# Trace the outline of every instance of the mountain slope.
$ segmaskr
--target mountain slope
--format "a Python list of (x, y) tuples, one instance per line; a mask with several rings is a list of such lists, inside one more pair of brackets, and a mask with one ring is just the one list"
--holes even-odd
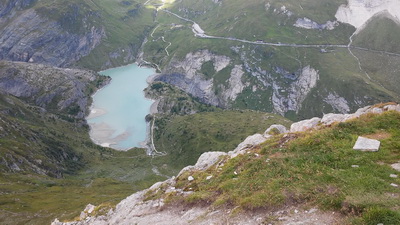
[[(291, 132), (281, 133), (277, 130), (267, 133), (267, 140), (260, 144), (251, 144), (249, 140), (228, 154), (220, 152), (211, 152), (203, 154), (194, 166), (185, 167), (176, 177), (155, 184), (149, 189), (135, 193), (118, 204), (115, 209), (98, 214), (99, 207), (88, 207), (80, 220), (62, 223), (55, 220), (54, 225), (67, 224), (115, 224), (126, 223), (147, 224), (163, 224), (167, 221), (174, 224), (208, 224), (212, 223), (263, 224), (287, 224), (291, 223), (306, 224), (379, 224), (396, 224), (400, 222), (399, 203), (399, 165), (400, 105), (389, 103), (360, 109), (353, 115), (326, 115), (319, 124), (315, 123), (306, 130), (304, 126), (308, 121), (302, 121), (292, 126)], [(380, 149), (376, 152), (363, 152), (352, 149), (359, 135), (380, 140)], [(299, 128), (303, 128), (301, 132), (293, 132)]]
[[(60, 1), (7, 0), (0, 3), (0, 58), (22, 61), (36, 62), (65, 67), (81, 67), (99, 70), (135, 61), (137, 55), (141, 64), (155, 67), (162, 73), (156, 80), (176, 86), (204, 103), (224, 108), (251, 109), (277, 113), (296, 120), (331, 112), (352, 112), (359, 107), (379, 102), (399, 99), (399, 90), (393, 86), (396, 80), (396, 72), (378, 63), (369, 69), (370, 62), (379, 62), (388, 57), (393, 64), (399, 64), (398, 56), (387, 52), (375, 52), (389, 49), (395, 53), (396, 30), (400, 30), (395, 12), (389, 8), (393, 1), (384, 4), (378, 0), (370, 4), (343, 0), (327, 1), (309, 0), (305, 1), (253, 0), (244, 3), (240, 1), (183, 0), (177, 1), (110, 1), (70, 0), (68, 5)], [(363, 26), (355, 24), (356, 19), (371, 20), (370, 27), (380, 19), (376, 15), (386, 10), (390, 13), (388, 25), (378, 27), (395, 31), (388, 34), (384, 29), (374, 41), (367, 38), (374, 29), (367, 26), (364, 33), (359, 33)], [(355, 89), (350, 93), (343, 83)], [(367, 47), (360, 54), (358, 47)], [(370, 76), (376, 70), (375, 78)]]
[(93, 1), (87, 0), (83, 1), (71, 0), (66, 5), (64, 1), (7, 0), (0, 3), (0, 59), (39, 63), (55, 66), (68, 67), (80, 65), (84, 67), (98, 70), (133, 62), (147, 33), (152, 25), (151, 11), (143, 7), (139, 2), (131, 1)]
[[(244, 108), (277, 113), (296, 120), (333, 112), (349, 113), (364, 105), (399, 99), (399, 92), (391, 86), (395, 82), (394, 73), (385, 70), (385, 66), (376, 64), (378, 75), (389, 79), (379, 81), (365, 74), (364, 65), (354, 48), (359, 47), (360, 36), (353, 36), (354, 43), (349, 40), (357, 29), (348, 24), (337, 22), (335, 17), (340, 5), (347, 1), (264, 1), (252, 0), (245, 3), (238, 1), (177, 1), (157, 11), (157, 24), (144, 47), (143, 59), (161, 70), (162, 74), (155, 79), (173, 85), (198, 98), (205, 103), (225, 108)], [(366, 51), (371, 59), (380, 60), (381, 52), (373, 51), (382, 49), (386, 35), (381, 34), (381, 42), (377, 43)], [(391, 57), (392, 63), (400, 61), (398, 56), (388, 53), (381, 53)], [(392, 29), (400, 30), (396, 24)]]

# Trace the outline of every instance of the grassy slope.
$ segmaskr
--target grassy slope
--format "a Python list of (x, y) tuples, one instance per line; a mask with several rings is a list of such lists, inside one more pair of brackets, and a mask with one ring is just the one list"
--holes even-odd
[[(191, 28), (191, 24), (159, 10), (156, 21), (159, 25), (144, 47), (144, 56), (146, 60), (157, 63), (162, 68), (168, 65), (171, 59), (183, 59), (188, 52), (204, 49), (210, 49), (214, 54), (229, 56), (232, 60), (231, 65), (240, 64), (246, 61), (254, 72), (258, 67), (268, 72), (274, 80), (278, 80), (281, 88), (290, 88), (292, 80), (282, 78), (281, 74), (275, 73), (275, 68), (280, 67), (292, 73), (297, 71), (304, 66), (309, 65), (319, 71), (320, 79), (317, 86), (307, 98), (297, 116), (292, 111), (285, 115), (296, 120), (316, 116), (336, 110), (323, 100), (331, 93), (344, 97), (350, 105), (350, 109), (354, 110), (363, 105), (373, 104), (378, 102), (395, 101), (399, 99), (398, 90), (395, 85), (397, 71), (382, 65), (386, 61), (380, 56), (371, 52), (362, 64), (367, 66), (374, 64), (373, 70), (377, 70), (376, 75), (385, 79), (370, 79), (359, 69), (357, 60), (345, 49), (326, 49), (329, 53), (321, 53), (319, 48), (313, 49), (260, 46), (225, 40), (203, 39), (194, 37)], [(285, 7), (294, 13), (291, 17), (275, 12), (274, 9), (279, 10), (283, 4), (281, 1), (270, 1), (270, 8), (266, 10), (265, 1), (254, 0), (245, 2), (237, 1), (224, 1), (220, 4), (215, 4), (211, 1), (176, 1), (169, 9), (180, 15), (191, 19), (199, 23), (208, 34), (227, 37), (231, 36), (251, 40), (262, 40), (276, 42), (312, 44), (320, 43), (339, 44), (348, 44), (350, 35), (355, 31), (351, 26), (342, 24), (332, 31), (320, 30), (309, 30), (293, 27), (294, 22), (299, 18), (307, 17), (320, 23), (334, 20), (334, 15), (339, 5), (345, 1), (285, 1)], [(237, 99), (231, 106), (235, 108), (259, 110), (269, 112), (273, 110), (271, 101), (272, 91), (270, 87), (266, 88), (247, 72), (242, 80), (251, 84)], [(220, 76), (214, 74), (215, 83), (225, 84), (229, 76)], [(232, 50), (231, 46), (242, 47), (239, 54)], [(167, 41), (172, 43), (168, 48), (169, 57), (164, 49), (168, 46)], [(214, 84), (214, 92), (218, 93), (219, 86)], [(253, 93), (253, 84), (259, 87), (257, 91)], [(398, 61), (392, 56), (393, 63)], [(166, 41), (161, 40), (162, 35)], [(379, 40), (384, 40), (382, 35)], [(355, 37), (356, 43), (359, 37)]]
[[(213, 167), (203, 172), (188, 172), (179, 177), (176, 187), (196, 191), (183, 200), (189, 204), (201, 202), (217, 206), (227, 204), (231, 206), (238, 206), (244, 210), (254, 210), (260, 208), (278, 208), (287, 205), (300, 205), (317, 206), (323, 209), (332, 209), (350, 217), (349, 223), (360, 224), (400, 224), (400, 203), (399, 199), (400, 189), (389, 185), (393, 183), (400, 183), (400, 178), (390, 178), (389, 174), (399, 174), (389, 166), (400, 159), (400, 112), (388, 112), (381, 115), (365, 115), (358, 119), (345, 123), (341, 123), (313, 132), (307, 132), (275, 137), (249, 152), (258, 154), (246, 154), (225, 162), (220, 168)], [(381, 142), (380, 151), (371, 153), (356, 151), (352, 149), (358, 135), (374, 138), (378, 138)], [(196, 180), (188, 182), (187, 176), (192, 175)], [(213, 179), (205, 180), (208, 175), (213, 175)], [(271, 218), (270, 224), (276, 222)]]
[(45, 0), (37, 2), (34, 7), (42, 16), (48, 17), (58, 22), (67, 32), (74, 33), (80, 33), (87, 32), (94, 27), (105, 29), (105, 36), (100, 44), (87, 56), (79, 60), (78, 65), (82, 67), (96, 70), (100, 70), (107, 67), (123, 65), (128, 63), (132, 63), (138, 53), (142, 43), (153, 25), (152, 10), (146, 8), (141, 4), (145, 1), (121, 0), (116, 1), (104, 0), (97, 1), (87, 0), (82, 1), (74, 0), (70, 0), (67, 5), (62, 1), (55, 1)]
[[(400, 27), (398, 23), (393, 21), (392, 18), (388, 17), (384, 14), (375, 17), (375, 19), (369, 22), (363, 30), (354, 37), (353, 45), (359, 47), (395, 53), (400, 53), (400, 48), (397, 41), (400, 39)], [(386, 88), (396, 93), (400, 93), (399, 81), (400, 77), (398, 75), (400, 71), (400, 56), (391, 55), (383, 53), (374, 53), (363, 50), (354, 49), (353, 51), (360, 60), (362, 68), (375, 80)]]
[(400, 48), (398, 44), (398, 41), (400, 37), (400, 26), (397, 22), (393, 21), (394, 18), (387, 17), (385, 14), (381, 14), (376, 16), (366, 25), (364, 29), (359, 32), (354, 38), (353, 45), (365, 48), (396, 53), (400, 53)]
[[(142, 189), (163, 178), (155, 175), (151, 170), (151, 158), (147, 157), (144, 150), (134, 149), (128, 152), (118, 152), (97, 146), (92, 143), (88, 135), (88, 129), (63, 120), (54, 115), (42, 112), (35, 107), (30, 106), (15, 98), (2, 95), (0, 99), (0, 110), (2, 111), (0, 125), (5, 131), (0, 138), (0, 157), (3, 161), (0, 165), (0, 224), (43, 224), (48, 223), (56, 217), (70, 218), (79, 214), (80, 210), (90, 203), (95, 204), (106, 202), (110, 204), (115, 204), (133, 192)], [(51, 171), (49, 174), (54, 176), (63, 175), (61, 179), (40, 175), (34, 172), (31, 165), (38, 161), (42, 160), (38, 167)], [(11, 165), (13, 161), (18, 161), (20, 171), (13, 170)]]
[[(199, 23), (207, 31), (212, 35), (229, 37), (230, 36), (251, 40), (262, 40), (275, 42), (304, 43), (346, 43), (351, 31), (348, 26), (342, 25), (340, 28), (342, 32), (332, 31), (305, 30), (300, 28), (296, 28), (292, 26), (298, 18), (306, 17), (322, 24), (329, 20), (334, 21), (334, 16), (338, 7), (346, 2), (342, 0), (331, 1), (327, 0), (320, 1), (316, 0), (297, 1), (293, 0), (284, 2), (277, 0), (269, 1), (270, 7), (268, 8), (265, 1), (257, 0), (253, 0), (244, 2), (239, 0), (228, 1), (224, 1), (220, 4), (215, 4), (210, 1), (202, 1), (182, 0), (176, 2), (172, 10), (179, 14), (183, 14)], [(287, 10), (291, 11), (295, 15), (289, 16), (281, 11), (282, 6), (285, 6)], [(177, 10), (182, 7), (187, 8), (186, 12)]]
[[(148, 157), (142, 149), (133, 149), (127, 152), (120, 152), (94, 145), (89, 139), (87, 126), (80, 127), (73, 123), (63, 120), (52, 114), (42, 112), (36, 108), (10, 96), (2, 96), (0, 103), (1, 111), (8, 112), (1, 116), (0, 126), (11, 131), (0, 139), (0, 158), (6, 158), (10, 163), (10, 159), (31, 161), (42, 160), (42, 167), (50, 168), (62, 175), (61, 179), (36, 174), (25, 162), (20, 165), (21, 171), (12, 171), (11, 167), (1, 164), (0, 185), (0, 223), (25, 224), (41, 224), (48, 223), (55, 218), (64, 219), (72, 219), (89, 203), (106, 207), (111, 207), (124, 198), (136, 191), (141, 190), (166, 177), (176, 175), (179, 170), (190, 164), (194, 164), (201, 153), (207, 151), (228, 151), (233, 149), (242, 139), (256, 132), (263, 132), (271, 123), (282, 123), (288, 125), (288, 121), (278, 116), (254, 112), (223, 112), (219, 111), (186, 116), (177, 116), (170, 120), (165, 118), (157, 118), (157, 126), (164, 131), (159, 133), (163, 147), (156, 142), (157, 150), (168, 152), (166, 156)], [(198, 102), (193, 102), (193, 109), (202, 110), (208, 110), (209, 106), (199, 106)], [(152, 169), (160, 171), (162, 175), (156, 175)], [(192, 124), (199, 124), (195, 128)], [(214, 147), (206, 148), (210, 144)], [(172, 143), (178, 143), (175, 147)]]
[[(130, 49), (134, 59), (139, 51), (142, 43), (148, 33), (154, 25), (152, 15), (153, 11), (142, 6), (143, 0), (139, 1), (121, 1), (123, 0), (116, 1), (102, 0), (100, 1), (88, 1), (90, 6), (95, 9), (102, 12), (102, 24), (106, 27), (107, 37), (102, 42), (89, 56), (82, 59), (79, 64), (83, 66), (98, 69), (104, 68), (104, 63), (110, 59), (113, 66), (126, 64), (132, 62), (124, 59), (129, 51), (126, 49)], [(117, 58), (110, 57), (109, 53), (116, 52), (121, 55)], [(122, 2), (131, 2), (131, 5), (127, 5)]]
[(263, 133), (271, 124), (282, 124), (288, 126), (291, 122), (277, 115), (259, 112), (247, 111), (223, 111), (219, 112), (212, 112), (198, 113), (193, 115), (169, 117), (157, 117), (156, 121), (155, 140), (155, 145), (157, 149), (168, 152), (167, 161), (172, 164), (176, 168), (181, 168), (186, 165), (194, 165), (199, 157), (203, 152), (214, 151), (223, 151), (225, 152), (233, 150), (238, 144), (248, 136), (257, 133)]

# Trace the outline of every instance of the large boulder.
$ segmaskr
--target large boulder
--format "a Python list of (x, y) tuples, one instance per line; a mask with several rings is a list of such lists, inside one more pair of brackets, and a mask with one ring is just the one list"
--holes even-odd
[(345, 121), (351, 117), (351, 115), (347, 114), (340, 114), (328, 113), (330, 114), (325, 114), (321, 120), (321, 123), (325, 125), (331, 125), (331, 124)]
[(290, 132), (301, 132), (314, 128), (320, 123), (321, 119), (322, 118), (315, 117), (314, 118), (307, 120), (300, 121), (292, 124), (290, 130)]
[(276, 134), (280, 134), (287, 133), (288, 131), (286, 127), (282, 125), (278, 124), (273, 124), (275, 125), (272, 125), (265, 131), (263, 135), (265, 138), (269, 138), (274, 135)]
[(199, 158), (197, 162), (194, 167), (196, 169), (201, 170), (205, 170), (207, 169), (219, 161), (222, 156), (226, 156), (228, 154), (224, 152), (204, 152)]
[(258, 145), (266, 141), (268, 139), (263, 136), (264, 135), (258, 134), (254, 134), (254, 135), (247, 137), (243, 142), (238, 145), (236, 149), (228, 153), (231, 157), (232, 158), (236, 157), (238, 155), (245, 153), (246, 150), (253, 147)]

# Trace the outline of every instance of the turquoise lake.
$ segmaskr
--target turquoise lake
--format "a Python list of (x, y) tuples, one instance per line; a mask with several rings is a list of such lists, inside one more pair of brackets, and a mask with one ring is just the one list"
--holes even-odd
[(155, 73), (153, 69), (139, 67), (135, 64), (111, 69), (100, 72), (100, 74), (110, 76), (112, 79), (111, 83), (98, 91), (93, 97), (93, 101), (90, 113), (87, 120), (91, 129), (90, 136), (95, 143), (106, 147), (110, 147), (119, 150), (127, 150), (133, 147), (143, 147), (147, 135), (145, 117), (150, 111), (153, 101), (145, 98), (143, 90), (148, 86), (146, 79)]

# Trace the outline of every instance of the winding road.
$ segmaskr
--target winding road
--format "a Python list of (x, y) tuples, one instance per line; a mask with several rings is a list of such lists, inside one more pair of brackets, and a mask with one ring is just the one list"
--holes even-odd
[[(192, 31), (196, 37), (202, 38), (213, 39), (220, 39), (240, 42), (245, 43), (258, 45), (262, 45), (278, 47), (284, 47), (307, 48), (330, 48), (328, 47), (337, 48), (341, 48), (356, 49), (374, 52), (374, 53), (378, 53), (385, 54), (393, 56), (400, 56), (400, 54), (391, 52), (375, 50), (366, 48), (351, 46), (352, 42), (352, 38), (356, 33), (357, 31), (352, 34), (349, 44), (345, 45), (345, 44), (341, 45), (331, 44), (304, 44), (282, 43), (275, 43), (260, 41), (251, 41), (243, 39), (240, 39), (232, 37), (223, 37), (217, 36), (207, 35), (195, 21), (185, 18), (177, 14), (167, 10), (162, 9), (160, 10), (164, 12), (174, 16), (184, 21), (192, 23)], [(199, 28), (203, 32), (198, 31)]]

